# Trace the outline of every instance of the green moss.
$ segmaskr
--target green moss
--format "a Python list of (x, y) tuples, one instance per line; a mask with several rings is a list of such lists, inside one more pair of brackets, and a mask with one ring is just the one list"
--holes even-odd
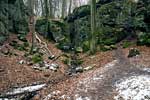
[(18, 34), (18, 39), (24, 42), (27, 42), (27, 40), (24, 34)]
[(27, 44), (29, 43), (26, 42), (22, 44), (20, 44), (16, 41), (12, 41), (9, 45), (13, 47), (15, 49), (22, 51), (26, 51), (28, 46)]
[(75, 52), (78, 53), (82, 53), (83, 52), (83, 48), (81, 47), (76, 47)]
[(90, 48), (89, 41), (84, 41), (83, 44), (83, 52), (88, 52), (86, 51), (90, 50)]
[(150, 33), (141, 32), (140, 34), (139, 32), (137, 44), (140, 45), (145, 45), (150, 46)]
[(111, 47), (110, 46), (102, 45), (104, 46), (100, 46), (100, 50), (105, 52), (106, 51), (111, 50)]
[(28, 42), (24, 42), (23, 44), (25, 47), (29, 47), (29, 43)]
[(37, 54), (36, 54), (32, 56), (32, 59), (33, 63), (38, 63), (42, 61), (43, 61), (43, 59), (41, 55)]
[(0, 35), (0, 45), (4, 43), (3, 42), (6, 40), (6, 36)]
[(108, 38), (110, 39), (106, 39), (101, 42), (105, 45), (111, 45), (115, 44), (116, 40), (115, 38)]
[(117, 46), (115, 45), (101, 45), (100, 48), (100, 50), (105, 52), (106, 51), (117, 49)]
[(117, 49), (117, 46), (115, 45), (111, 45), (109, 46), (113, 49)]
[(25, 45), (21, 45), (19, 43), (16, 49), (22, 51), (26, 50), (27, 49), (23, 46)]
[(65, 59), (63, 60), (62, 60), (64, 64), (69, 65), (70, 64), (70, 60), (69, 59)]
[(77, 65), (79, 65), (83, 64), (84, 61), (81, 59), (77, 59), (76, 62)]
[(122, 45), (123, 48), (127, 48), (132, 45), (133, 45), (133, 42), (125, 41), (124, 41)]

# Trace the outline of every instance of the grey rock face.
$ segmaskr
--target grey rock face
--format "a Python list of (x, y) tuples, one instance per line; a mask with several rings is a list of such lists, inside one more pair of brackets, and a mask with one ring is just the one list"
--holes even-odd
[(2, 36), (6, 37), (9, 35), (7, 34), (11, 32), (20, 33), (27, 33), (28, 31), (28, 17), (30, 14), (30, 12), (25, 5), (24, 6), (23, 0), (1, 0), (0, 3), (0, 35), (1, 33), (0, 37), (4, 37)]

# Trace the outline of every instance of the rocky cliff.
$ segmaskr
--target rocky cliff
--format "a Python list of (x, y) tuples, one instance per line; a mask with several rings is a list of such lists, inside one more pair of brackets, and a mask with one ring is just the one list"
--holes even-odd
[(0, 43), (2, 44), (3, 42), (7, 37), (10, 32), (13, 33), (26, 33), (28, 30), (28, 17), (30, 14), (27, 8), (24, 4), (23, 0), (0, 0)]

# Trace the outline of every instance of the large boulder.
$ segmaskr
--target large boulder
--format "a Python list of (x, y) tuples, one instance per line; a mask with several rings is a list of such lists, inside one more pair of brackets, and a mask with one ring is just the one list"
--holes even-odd
[[(95, 36), (96, 34), (97, 43), (103, 46), (104, 45), (113, 45), (128, 37), (131, 37), (136, 38), (140, 32), (142, 32), (149, 33), (150, 21), (150, 11), (149, 13), (150, 5), (150, 1), (142, 0), (99, 0), (97, 3), (96, 25), (97, 25)], [(90, 35), (90, 25), (91, 27), (90, 20), (90, 5), (86, 5), (75, 9), (72, 14), (69, 15), (65, 20), (76, 28), (72, 28), (72, 30), (70, 33), (71, 38), (77, 43), (75, 43), (75, 47), (79, 47), (77, 46), (84, 47), (85, 42), (87, 44), (88, 44), (91, 36)], [(88, 47), (90, 46), (85, 46)]]
[(62, 21), (52, 20), (48, 20), (48, 21), (45, 19), (38, 19), (36, 22), (35, 28), (37, 32), (41, 34), (43, 36), (47, 38), (56, 42), (58, 42), (62, 40), (64, 36), (65, 34), (66, 36), (66, 30), (68, 30), (64, 28), (66, 28), (65, 25), (66, 27), (65, 23), (61, 22)]

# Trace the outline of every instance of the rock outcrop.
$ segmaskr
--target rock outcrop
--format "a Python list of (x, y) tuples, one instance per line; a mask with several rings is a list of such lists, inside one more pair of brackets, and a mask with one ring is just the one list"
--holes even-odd
[(13, 33), (27, 33), (28, 29), (28, 17), (30, 14), (30, 12), (24, 4), (23, 0), (0, 0), (0, 43), (1, 45), (6, 38), (10, 32)]

